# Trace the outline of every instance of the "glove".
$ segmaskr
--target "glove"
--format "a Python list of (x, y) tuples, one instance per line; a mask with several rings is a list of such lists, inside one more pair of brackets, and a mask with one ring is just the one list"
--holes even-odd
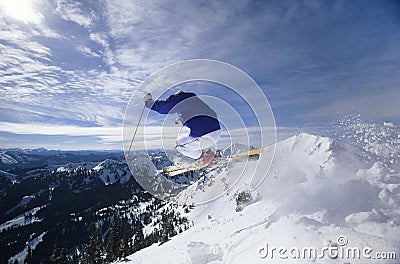
[(150, 93), (146, 93), (143, 97), (143, 101), (146, 102), (148, 100), (152, 100), (152, 95)]
[(178, 126), (182, 125), (182, 121), (179, 119), (177, 119), (174, 121), (174, 125)]

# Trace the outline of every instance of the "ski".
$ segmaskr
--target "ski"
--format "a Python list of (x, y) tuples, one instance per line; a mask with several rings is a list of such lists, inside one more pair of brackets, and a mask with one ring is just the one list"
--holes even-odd
[(258, 149), (254, 149), (240, 153), (229, 156), (225, 158), (224, 157), (215, 159), (214, 161), (208, 164), (202, 164), (204, 163), (199, 164), (198, 162), (191, 165), (187, 167), (181, 167), (174, 165), (169, 166), (163, 168), (163, 173), (167, 175), (168, 176), (175, 176), (183, 173), (186, 172), (197, 170), (207, 167), (217, 166), (222, 165), (238, 162), (245, 162), (245, 161), (258, 159), (260, 154), (262, 150), (261, 148), (256, 148)]

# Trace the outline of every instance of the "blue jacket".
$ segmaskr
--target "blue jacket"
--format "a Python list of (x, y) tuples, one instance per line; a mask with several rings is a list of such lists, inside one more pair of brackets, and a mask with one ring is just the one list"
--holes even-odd
[(186, 92), (180, 92), (170, 96), (165, 100), (147, 100), (144, 105), (148, 108), (162, 114), (166, 114), (177, 113), (184, 126), (190, 127), (190, 136), (195, 137), (200, 137), (209, 133), (220, 129), (220, 125), (216, 113), (194, 93)]

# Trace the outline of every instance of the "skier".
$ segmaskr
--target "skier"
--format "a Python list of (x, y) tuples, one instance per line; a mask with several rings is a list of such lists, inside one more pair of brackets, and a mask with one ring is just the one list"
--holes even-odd
[(125, 246), (124, 239), (121, 239), (118, 244), (118, 259), (116, 260), (120, 261), (125, 259)]
[(142, 97), (146, 107), (161, 114), (170, 114), (177, 113), (179, 118), (173, 123), (178, 124), (182, 124), (190, 129), (190, 132), (186, 134), (178, 136), (176, 140), (176, 150), (185, 156), (196, 160), (202, 157), (203, 164), (210, 164), (216, 155), (216, 152), (211, 149), (215, 149), (217, 141), (219, 140), (221, 133), (221, 128), (216, 113), (194, 93), (187, 92), (180, 91), (170, 96), (165, 100), (153, 100), (151, 93), (147, 93)]

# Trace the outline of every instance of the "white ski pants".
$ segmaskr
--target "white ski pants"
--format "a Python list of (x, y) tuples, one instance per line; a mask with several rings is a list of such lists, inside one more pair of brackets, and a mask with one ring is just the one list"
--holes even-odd
[(219, 139), (221, 134), (221, 130), (220, 129), (204, 135), (200, 137), (190, 137), (189, 133), (182, 135), (178, 136), (176, 140), (176, 150), (183, 155), (191, 158), (196, 159), (200, 158), (202, 154), (202, 150), (205, 150), (209, 148), (216, 149), (216, 144)]

